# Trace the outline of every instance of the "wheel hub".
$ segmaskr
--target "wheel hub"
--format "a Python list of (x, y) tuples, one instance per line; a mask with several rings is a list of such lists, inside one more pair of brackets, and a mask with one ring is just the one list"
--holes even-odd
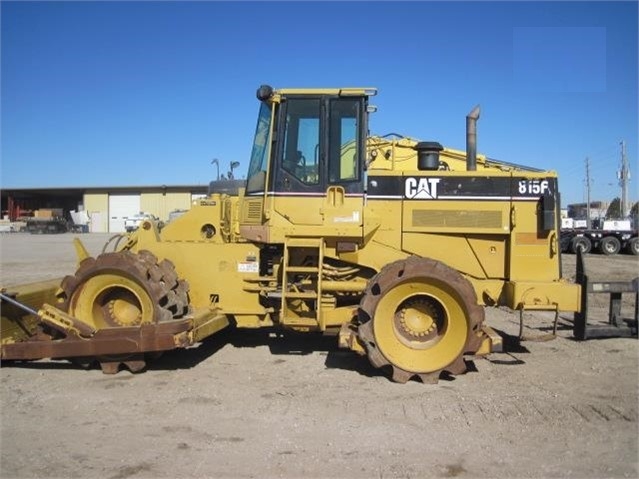
[(139, 306), (139, 302), (134, 299), (117, 298), (109, 301), (107, 305), (108, 313), (113, 322), (124, 326), (135, 325), (141, 323), (142, 317), (142, 311)]
[(423, 339), (435, 331), (437, 327), (436, 317), (437, 313), (434, 307), (428, 301), (421, 299), (411, 300), (398, 311), (397, 315), (399, 319), (399, 323), (400, 327), (399, 332), (408, 338), (417, 339)]

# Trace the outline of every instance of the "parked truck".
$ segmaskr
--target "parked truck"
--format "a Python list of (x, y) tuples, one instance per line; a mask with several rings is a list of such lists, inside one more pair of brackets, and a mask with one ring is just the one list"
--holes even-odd
[(25, 223), (25, 231), (34, 234), (47, 234), (64, 233), (69, 230), (69, 224), (65, 217), (62, 209), (55, 208), (51, 209), (41, 209), (35, 210), (33, 216), (24, 219)]
[[(60, 280), (5, 289), (3, 293), (1, 359), (75, 358), (80, 363), (98, 362), (105, 373), (116, 373), (123, 365), (132, 371), (142, 371), (149, 357), (166, 350), (191, 346), (225, 328), (274, 328), (336, 336), (337, 344), (365, 357), (399, 383), (415, 378), (425, 382), (436, 382), (442, 373), (457, 375), (466, 371), (465, 355), (482, 356), (502, 349), (502, 338), (485, 321), (485, 306), (503, 306), (521, 311), (549, 311), (555, 313), (555, 324), (560, 311), (575, 312), (575, 333), (581, 340), (589, 336), (586, 319), (588, 279), (582, 270), (576, 283), (562, 278), (557, 173), (495, 161), (477, 153), (476, 132), (479, 107), (467, 115), (466, 153), (445, 147), (435, 141), (419, 141), (398, 135), (370, 136), (369, 131), (369, 99), (376, 94), (375, 88), (277, 89), (262, 85), (256, 92), (260, 106), (246, 181), (237, 192), (226, 184), (211, 185), (210, 194), (163, 228), (149, 218), (98, 256), (91, 257), (79, 239), (75, 240), (79, 269)], [(615, 316), (614, 333), (636, 335), (636, 312), (634, 323), (625, 323)], [(636, 292), (636, 282), (621, 286)]]
[(560, 242), (562, 252), (576, 253), (578, 249), (584, 254), (595, 251), (605, 255), (615, 255), (619, 253), (625, 253), (633, 255), (639, 255), (639, 236), (637, 228), (633, 228), (630, 220), (607, 220), (602, 223), (601, 228), (595, 228), (579, 227), (579, 225), (567, 223), (561, 230)]

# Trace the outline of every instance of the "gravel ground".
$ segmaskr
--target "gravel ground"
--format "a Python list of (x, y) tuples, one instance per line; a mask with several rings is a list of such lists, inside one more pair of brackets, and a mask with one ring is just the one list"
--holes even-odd
[[(556, 341), (518, 343), (511, 338), (518, 333), (518, 315), (501, 308), (487, 309), (487, 322), (506, 336), (507, 351), (470, 362), (471, 372), (430, 386), (415, 382), (395, 384), (369, 366), (366, 359), (336, 348), (335, 338), (293, 335), (281, 337), (268, 332), (222, 332), (192, 349), (166, 353), (141, 374), (104, 375), (98, 370), (80, 370), (65, 362), (43, 361), (3, 365), (1, 371), (0, 477), (5, 478), (59, 478), (314, 477), (408, 478), (415, 477), (567, 477), (571, 478), (638, 477), (638, 341), (621, 338), (575, 342), (564, 316), (561, 320)], [(75, 270), (73, 235), (43, 235), (7, 234), (0, 236), (0, 283), (5, 286), (61, 276)], [(587, 260), (593, 279), (631, 279), (639, 274), (639, 258), (626, 256), (608, 258), (590, 254)], [(528, 332), (538, 333), (552, 324), (549, 315), (526, 314)], [(109, 234), (80, 235), (93, 255), (99, 253)], [(592, 312), (604, 317), (608, 305), (597, 297)], [(574, 275), (574, 257), (566, 256), (564, 276)]]

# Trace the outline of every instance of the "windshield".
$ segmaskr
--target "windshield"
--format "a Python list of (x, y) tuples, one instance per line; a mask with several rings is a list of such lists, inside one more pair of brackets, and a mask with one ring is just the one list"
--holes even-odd
[(248, 170), (247, 187), (247, 193), (264, 192), (266, 175), (268, 153), (268, 141), (271, 119), (271, 105), (263, 102), (261, 106), (258, 118), (251, 158)]

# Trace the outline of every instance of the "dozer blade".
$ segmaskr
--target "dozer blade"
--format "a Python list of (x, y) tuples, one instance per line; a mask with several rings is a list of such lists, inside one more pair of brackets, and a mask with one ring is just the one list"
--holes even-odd
[(55, 303), (60, 281), (55, 280), (9, 288), (3, 288), (0, 294), (2, 313), (0, 352), (0, 360), (30, 360), (48, 358), (95, 357), (106, 355), (131, 354), (146, 352), (159, 352), (187, 346), (193, 342), (189, 332), (193, 326), (193, 320), (189, 318), (137, 326), (106, 328), (97, 330), (51, 305)]
[[(63, 334), (58, 338), (44, 334), (37, 334), (25, 340), (17, 342), (2, 344), (0, 357), (4, 360), (30, 360), (46, 358), (96, 357), (123, 354), (132, 354), (144, 352), (159, 352), (188, 346), (190, 342), (187, 333), (191, 326), (191, 322), (188, 318), (174, 321), (131, 327), (106, 328), (95, 331), (91, 336), (85, 337), (77, 333), (78, 329), (70, 328), (67, 332), (67, 336)], [(51, 313), (52, 307), (48, 305), (44, 305), (43, 309)]]

